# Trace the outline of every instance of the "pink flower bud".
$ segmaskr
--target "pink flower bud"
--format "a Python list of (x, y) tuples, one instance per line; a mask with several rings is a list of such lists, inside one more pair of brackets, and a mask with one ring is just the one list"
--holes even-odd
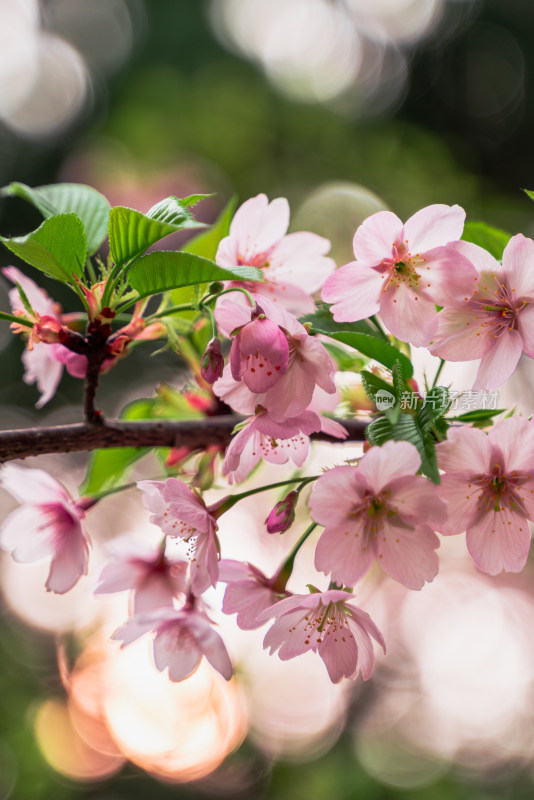
[(295, 517), (295, 509), (299, 496), (297, 491), (291, 491), (283, 500), (277, 503), (270, 513), (266, 523), (268, 533), (283, 533), (293, 524)]
[(208, 344), (207, 348), (202, 357), (201, 364), (201, 373), (202, 377), (207, 383), (212, 384), (222, 376), (224, 365), (224, 360), (221, 351), (221, 346), (219, 338), (212, 338)]

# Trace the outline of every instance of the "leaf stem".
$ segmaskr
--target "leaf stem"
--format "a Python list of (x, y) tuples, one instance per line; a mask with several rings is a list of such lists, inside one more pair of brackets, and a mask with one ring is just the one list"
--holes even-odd
[(440, 363), (437, 370), (432, 383), (431, 388), (433, 390), (436, 386), (442, 371), (445, 364), (445, 360), (444, 359), (440, 359)]

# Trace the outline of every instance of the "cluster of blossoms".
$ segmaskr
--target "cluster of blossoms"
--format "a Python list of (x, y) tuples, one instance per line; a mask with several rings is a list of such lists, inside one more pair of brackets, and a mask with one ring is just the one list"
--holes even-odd
[[(113, 635), (124, 646), (151, 632), (155, 666), (181, 681), (195, 670), (203, 656), (228, 680), (232, 674), (232, 663), (203, 595), (220, 582), (226, 584), (222, 612), (237, 615), (237, 626), (248, 631), (270, 623), (263, 645), (285, 661), (310, 650), (322, 657), (331, 680), (372, 676), (376, 643), (385, 651), (384, 638), (368, 614), (355, 603), (354, 587), (375, 566), (410, 590), (419, 590), (439, 573), (439, 537), (466, 533), (467, 550), (477, 568), (488, 574), (522, 571), (530, 549), (529, 520), (534, 520), (534, 423), (517, 415), (499, 420), (487, 431), (468, 422), (491, 424), (494, 409), (459, 426), (446, 421), (447, 401), (423, 427), (416, 391), (413, 409), (400, 404), (407, 382), (397, 392), (398, 368), (390, 387), (397, 406), (381, 418), (391, 435), (371, 446), (360, 458), (306, 478), (300, 474), (280, 483), (293, 488), (274, 507), (266, 521), (266, 534), (284, 533), (293, 525), (303, 489), (312, 485), (306, 501), (312, 522), (271, 577), (252, 564), (223, 558), (217, 520), (245, 496), (270, 489), (268, 485), (228, 495), (208, 507), (195, 483), (173, 477), (138, 482), (151, 522), (162, 531), (158, 548), (119, 541), (96, 587), (96, 594), (131, 591), (131, 616)], [(335, 381), (336, 362), (309, 322), (297, 319), (315, 311), (314, 293), (331, 306), (334, 323), (355, 323), (378, 315), (393, 336), (451, 361), (481, 360), (473, 388), (488, 390), (499, 386), (512, 374), (522, 353), (534, 357), (534, 243), (520, 234), (510, 238), (500, 262), (477, 244), (461, 240), (466, 214), (457, 206), (434, 205), (415, 213), (405, 224), (391, 211), (378, 212), (363, 222), (354, 235), (354, 261), (336, 270), (325, 239), (307, 231), (288, 234), (288, 201), (259, 195), (242, 205), (218, 248), (214, 263), (227, 270), (250, 266), (262, 271), (263, 282), (227, 280), (208, 311), (215, 330), (197, 365), (203, 393), (194, 397), (198, 412), (212, 415), (229, 406), (240, 417), (228, 448), (216, 447), (207, 455), (210, 470), (231, 486), (244, 482), (261, 461), (301, 468), (309, 456), (311, 435), (321, 433), (342, 441), (348, 430), (331, 416), (341, 400)], [(74, 500), (60, 484), (42, 471), (7, 465), (0, 472), (0, 484), (21, 503), (0, 528), (0, 545), (19, 562), (51, 558), (47, 590), (66, 593), (88, 569), (89, 540), (84, 530), (84, 517), (99, 497)], [(38, 383), (41, 406), (53, 396), (64, 365), (73, 375), (86, 376), (88, 358), (69, 344), (77, 329), (80, 315), (64, 315), (43, 291), (13, 266), (3, 272), (16, 285), (9, 294), (15, 316), (31, 313), (28, 347), (24, 354), (25, 381)], [(151, 319), (143, 317), (143, 304), (139, 302), (130, 322), (109, 336), (99, 370), (108, 369), (133, 341), (161, 337), (166, 329), (165, 308)], [(330, 577), (329, 588), (296, 594), (287, 589), (299, 548), (314, 540), (316, 571)], [(92, 322), (106, 323), (115, 312), (103, 305), (103, 283), (85, 292)], [(167, 459), (166, 466), (179, 472), (193, 451), (176, 447)], [(169, 555), (168, 538), (187, 543), (187, 556)], [(424, 451), (405, 432), (418, 423)], [(422, 460), (430, 450), (437, 466), (434, 474)], [(220, 337), (227, 341), (226, 366)], [(375, 322), (388, 347), (393, 343)], [(405, 427), (396, 426), (402, 410)], [(386, 381), (374, 374), (383, 390)]]

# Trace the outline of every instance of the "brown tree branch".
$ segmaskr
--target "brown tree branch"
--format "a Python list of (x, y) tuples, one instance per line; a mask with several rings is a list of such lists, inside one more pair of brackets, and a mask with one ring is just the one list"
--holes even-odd
[[(44, 454), (77, 452), (114, 447), (178, 447), (185, 446), (201, 449), (214, 444), (227, 445), (230, 440), (233, 428), (240, 419), (232, 415), (227, 415), (199, 420), (177, 421), (121, 421), (102, 421), (97, 424), (81, 423), (50, 427), (0, 431), (0, 462)], [(341, 420), (349, 433), (348, 441), (363, 441), (366, 422), (362, 420)], [(339, 443), (343, 441), (321, 433), (311, 435), (313, 439)]]

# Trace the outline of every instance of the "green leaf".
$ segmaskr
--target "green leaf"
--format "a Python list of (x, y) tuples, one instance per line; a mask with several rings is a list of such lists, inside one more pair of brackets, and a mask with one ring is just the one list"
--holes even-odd
[(474, 409), (476, 410), (469, 411), (462, 414), (451, 417), (449, 419), (466, 423), (484, 421), (488, 420), (497, 415), (503, 413), (506, 409)]
[(375, 327), (366, 320), (359, 321), (350, 323), (346, 322), (338, 322), (334, 321), (328, 306), (320, 305), (314, 313), (303, 316), (299, 320), (302, 324), (307, 323), (311, 323), (311, 332), (316, 333), (323, 333), (327, 335), (343, 332), (350, 332), (364, 334), (378, 338), (384, 341), (382, 337)]
[[(148, 447), (126, 447), (122, 448), (110, 448), (93, 451), (90, 457), (85, 477), (79, 491), (81, 496), (93, 496), (99, 494), (115, 487), (126, 481), (127, 476), (130, 470), (137, 461), (150, 451)], [(149, 399), (141, 399), (128, 404), (120, 414), (120, 419), (131, 420), (151, 419), (154, 401)]]
[(417, 419), (421, 429), (425, 431), (431, 429), (436, 421), (446, 413), (450, 404), (449, 393), (446, 387), (439, 386), (432, 389), (426, 394), (423, 404), (419, 409), (417, 413)]
[(74, 280), (73, 276), (82, 277), (86, 256), (86, 241), (84, 229), (81, 221), (74, 213), (53, 216), (43, 222), (39, 228), (25, 236), (10, 238), (0, 237), (0, 241), (4, 243), (6, 247), (26, 262), (51, 277), (63, 282), (73, 284)]
[(129, 282), (133, 288), (139, 292), (140, 298), (181, 287), (194, 285), (216, 280), (253, 281), (258, 281), (262, 279), (261, 270), (251, 267), (237, 267), (231, 270), (220, 267), (211, 261), (185, 252), (165, 251), (157, 251), (147, 254), (138, 260), (132, 267), (129, 273)]
[(210, 229), (199, 234), (187, 242), (182, 249), (183, 251), (209, 259), (214, 261), (220, 241), (228, 235), (237, 204), (237, 198), (233, 197), (226, 206)]
[(334, 339), (352, 347), (369, 358), (377, 361), (390, 369), (391, 369), (398, 360), (402, 365), (403, 373), (407, 380), (413, 376), (413, 367), (409, 359), (391, 344), (373, 336), (362, 333), (355, 333), (348, 331), (343, 331), (335, 333), (315, 329), (315, 332), (322, 333)]
[(46, 219), (61, 214), (74, 213), (79, 217), (83, 224), (87, 241), (87, 251), (89, 255), (93, 254), (99, 247), (107, 235), (110, 207), (108, 202), (104, 196), (90, 186), (79, 184), (65, 183), (48, 185), (32, 188), (22, 183), (14, 182), (3, 188), (0, 193), (5, 196), (17, 196), (27, 201), (37, 208)]
[(485, 249), (495, 258), (500, 261), (502, 258), (503, 252), (511, 236), (511, 234), (482, 222), (466, 222), (463, 231), (462, 240), (473, 243)]
[(344, 371), (350, 371), (360, 373), (368, 360), (363, 357), (359, 356), (352, 350), (347, 350), (338, 345), (333, 342), (322, 342), (325, 348), (336, 363), (339, 370)]
[(523, 189), (523, 190), (528, 197), (532, 200), (534, 200), (534, 192), (530, 190), (526, 189)]
[(377, 392), (382, 391), (387, 391), (398, 399), (398, 396), (394, 387), (378, 376), (366, 370), (362, 370), (360, 374), (363, 386), (368, 398), (374, 402)]
[(190, 198), (184, 200), (171, 196), (161, 201), (151, 208), (147, 214), (122, 206), (118, 206), (111, 209), (109, 220), (109, 237), (111, 257), (116, 264), (122, 265), (139, 256), (155, 243), (170, 234), (186, 228), (205, 227), (205, 224), (197, 221), (188, 209)]
[(440, 476), (437, 461), (434, 436), (428, 430), (424, 430), (413, 415), (401, 414), (394, 425), (385, 417), (378, 418), (369, 424), (364, 432), (370, 444), (380, 446), (389, 440), (409, 442), (416, 447), (421, 458), (421, 464), (420, 471), (431, 479), (436, 484), (440, 484)]
[(327, 306), (322, 306), (315, 312), (300, 318), (300, 323), (311, 323), (310, 332), (322, 334), (352, 347), (369, 358), (375, 360), (391, 369), (398, 360), (402, 368), (402, 374), (406, 380), (413, 376), (413, 367), (409, 359), (395, 347), (383, 339), (380, 333), (366, 320), (351, 323), (341, 322), (335, 322)]

